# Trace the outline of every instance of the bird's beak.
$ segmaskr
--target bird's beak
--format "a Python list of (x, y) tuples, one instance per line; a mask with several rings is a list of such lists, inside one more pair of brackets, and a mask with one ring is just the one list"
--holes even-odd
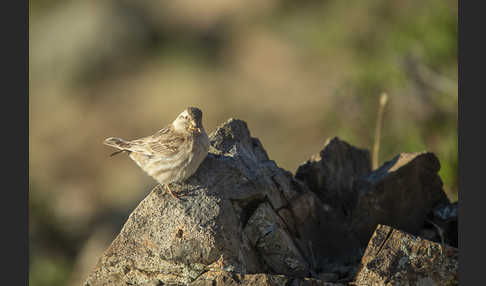
[(192, 131), (196, 131), (199, 132), (201, 131), (200, 128), (195, 127), (197, 126), (195, 122), (193, 120), (191, 123), (191, 127)]

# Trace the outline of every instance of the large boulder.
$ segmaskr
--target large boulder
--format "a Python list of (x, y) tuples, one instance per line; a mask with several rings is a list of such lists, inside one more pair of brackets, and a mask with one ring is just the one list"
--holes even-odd
[(440, 166), (438, 159), (433, 153), (422, 152), (420, 153), (402, 153), (395, 157), (367, 176), (363, 176), (354, 183), (357, 196), (356, 205), (352, 211), (351, 224), (352, 229), (363, 245), (367, 244), (374, 230), (378, 224), (385, 224), (413, 234), (419, 233), (423, 226), (428, 214), (441, 204), (449, 204), (449, 201), (442, 187), (442, 181), (438, 173)]
[(441, 213), (440, 207), (445, 208), (442, 212), (455, 214), (442, 187), (442, 181), (438, 174), (440, 167), (437, 157), (432, 153), (423, 152), (419, 153), (402, 153), (386, 163), (376, 170), (372, 171), (368, 150), (356, 148), (336, 137), (327, 141), (322, 151), (303, 164), (297, 169), (296, 178), (305, 183), (319, 198), (322, 204), (328, 205), (334, 209), (333, 213), (342, 215), (353, 234), (360, 241), (362, 248), (366, 246), (371, 235), (378, 224), (386, 224), (414, 234), (423, 233), (431, 236), (438, 237), (439, 225), (451, 233), (455, 230), (453, 216), (442, 219), (438, 217), (436, 213)]
[(360, 177), (371, 173), (371, 164), (369, 150), (357, 148), (342, 140), (337, 137), (335, 137), (326, 141), (323, 148), (319, 153), (315, 154), (308, 160), (297, 168), (295, 177), (305, 183), (319, 198), (323, 202), (330, 205), (341, 212), (346, 216), (350, 214), (356, 199), (354, 184)]
[(355, 279), (353, 285), (453, 285), (459, 285), (458, 280), (458, 249), (426, 240), (384, 225), (379, 225), (376, 229), (370, 240), (361, 262), (361, 267)]
[(133, 211), (119, 234), (105, 252), (88, 278), (85, 285), (121, 284), (146, 285), (161, 283), (183, 285), (191, 282), (207, 271), (227, 271), (244, 274), (259, 273), (284, 274), (294, 278), (311, 277), (324, 268), (321, 264), (332, 260), (336, 253), (342, 256), (354, 249), (341, 243), (337, 251), (332, 248), (338, 246), (338, 238), (354, 246), (359, 245), (347, 228), (343, 228), (331, 208), (326, 208), (305, 185), (294, 179), (291, 173), (280, 168), (270, 160), (258, 139), (252, 138), (245, 122), (231, 118), (210, 135), (211, 148), (207, 157), (195, 174), (184, 182), (171, 185), (172, 189), (180, 195), (181, 199), (174, 199), (165, 191), (154, 189)]

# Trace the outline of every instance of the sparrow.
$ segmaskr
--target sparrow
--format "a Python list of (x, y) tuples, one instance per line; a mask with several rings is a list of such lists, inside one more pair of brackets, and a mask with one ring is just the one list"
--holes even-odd
[(202, 114), (201, 110), (195, 107), (189, 107), (180, 113), (174, 121), (158, 131), (153, 135), (130, 141), (119, 138), (111, 137), (104, 140), (103, 144), (116, 148), (120, 150), (111, 154), (111, 156), (124, 152), (144, 171), (158, 182), (160, 185), (165, 187), (174, 198), (178, 198), (176, 194), (171, 190), (169, 184), (184, 181), (194, 174), (207, 155), (209, 150), (209, 138), (202, 124)]

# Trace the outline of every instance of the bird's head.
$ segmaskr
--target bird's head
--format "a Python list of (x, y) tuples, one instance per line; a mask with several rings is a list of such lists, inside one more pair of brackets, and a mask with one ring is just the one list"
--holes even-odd
[(177, 116), (178, 117), (172, 123), (176, 131), (183, 131), (192, 133), (195, 132), (201, 132), (202, 127), (202, 113), (200, 109), (193, 107), (189, 107)]

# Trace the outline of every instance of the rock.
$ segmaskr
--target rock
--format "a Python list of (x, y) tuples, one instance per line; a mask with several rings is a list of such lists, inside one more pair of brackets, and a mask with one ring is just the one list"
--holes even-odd
[(323, 273), (319, 273), (318, 276), (320, 279), (321, 280), (327, 282), (334, 282), (338, 280), (339, 279), (339, 275), (337, 273), (329, 272), (321, 272)]
[(458, 215), (457, 211), (458, 207), (458, 203), (456, 202), (451, 204), (442, 204), (437, 207), (428, 215), (423, 227), (419, 234), (420, 236), (433, 241), (447, 244), (453, 247), (458, 247)]
[(457, 221), (458, 215), (458, 203), (456, 202), (454, 203), (441, 205), (434, 210), (433, 215), (435, 219), (440, 220), (445, 222), (456, 221)]
[(330, 283), (315, 279), (309, 278), (293, 278), (288, 276), (282, 275), (258, 274), (247, 274), (245, 275), (220, 271), (216, 272), (208, 272), (203, 274), (195, 281), (189, 284), (189, 286), (212, 286), (235, 285), (274, 286), (289, 285), (294, 286), (344, 286), (344, 284), (334, 283)]
[(298, 170), (301, 179), (297, 179), (289, 172), (280, 168), (269, 158), (260, 141), (252, 137), (245, 122), (231, 118), (210, 135), (210, 152), (195, 174), (184, 182), (170, 186), (181, 198), (175, 199), (165, 191), (154, 189), (132, 212), (119, 234), (105, 251), (84, 285), (308, 285), (336, 285), (322, 281), (349, 282), (355, 277), (364, 248), (377, 225), (383, 223), (414, 233), (423, 230), (433, 236), (435, 232), (424, 228), (424, 223), (429, 220), (441, 225), (445, 232), (453, 229), (454, 217), (457, 226), (457, 216), (442, 190), (442, 183), (437, 174), (439, 167), (437, 158), (432, 153), (402, 154), (370, 174), (368, 152), (354, 147), (336, 138), (328, 142), (319, 157)]
[(361, 149), (352, 146), (336, 137), (327, 140), (324, 147), (320, 153), (314, 155), (297, 169), (295, 178), (303, 181), (324, 203), (331, 205), (335, 209), (343, 212), (343, 215), (348, 215), (356, 196), (354, 192), (353, 185), (358, 178), (371, 172), (371, 164), (369, 150)]
[(284, 273), (298, 277), (306, 277), (309, 273), (309, 266), (295, 245), (289, 233), (286, 228), (285, 224), (273, 210), (268, 203), (262, 203), (253, 214), (247, 224), (244, 231), (248, 238), (251, 246), (255, 248), (260, 255), (263, 261), (270, 269), (271, 273)]
[[(284, 274), (302, 278), (311, 276), (308, 259), (299, 247), (297, 239), (308, 241), (306, 236), (296, 237), (295, 217), (291, 210), (296, 206), (288, 200), (312, 193), (304, 185), (296, 181), (290, 173), (280, 168), (270, 160), (258, 139), (251, 137), (246, 123), (240, 120), (231, 119), (218, 128), (210, 137), (211, 147), (208, 156), (194, 175), (183, 183), (173, 184), (171, 188), (181, 196), (181, 200), (175, 200), (166, 192), (155, 189), (144, 199), (130, 215), (120, 233), (105, 252), (88, 278), (85, 285), (99, 285), (112, 280), (137, 285), (164, 283), (183, 285), (189, 283), (206, 271), (215, 270), (232, 271), (243, 274), (263, 272), (267, 271), (274, 274)], [(320, 212), (316, 208), (313, 213)]]
[[(365, 248), (372, 233), (378, 224), (386, 224), (416, 234), (435, 237), (436, 229), (426, 229), (424, 225), (428, 217), (438, 206), (450, 204), (442, 188), (442, 182), (438, 174), (441, 165), (433, 153), (403, 153), (397, 156), (392, 160), (385, 163), (378, 169), (372, 172), (368, 151), (354, 147), (336, 137), (326, 142), (324, 149), (298, 168), (296, 177), (311, 189), (319, 198), (317, 202), (307, 194), (304, 202), (300, 203), (301, 198), (292, 201), (294, 208), (295, 223), (300, 229), (299, 234), (305, 232), (304, 228), (309, 227), (317, 215), (306, 214), (312, 210), (318, 209), (326, 216), (325, 223), (331, 225), (318, 232), (310, 230), (308, 236), (318, 233), (326, 233), (327, 239), (324, 249), (336, 251), (346, 245), (348, 252), (348, 258), (354, 251), (359, 252), (360, 247)], [(345, 253), (340, 251), (329, 253), (321, 250), (325, 257), (338, 257)], [(450, 220), (449, 226), (443, 229), (454, 229), (453, 225), (454, 221)], [(359, 240), (360, 246), (354, 245), (351, 241), (355, 239)], [(317, 205), (315, 208), (306, 209), (307, 205)], [(435, 219), (436, 224), (445, 225)], [(340, 231), (328, 231), (334, 228)], [(320, 225), (316, 222), (312, 227)], [(332, 233), (338, 233), (333, 238)], [(304, 221), (308, 222), (302, 225)]]
[(379, 225), (376, 229), (370, 240), (367, 248), (361, 261), (361, 267), (352, 285), (458, 285), (458, 249), (429, 241), (392, 228), (384, 225)]
[(351, 231), (344, 216), (339, 212), (334, 210), (332, 207), (321, 202), (313, 192), (306, 192), (293, 200), (290, 204), (290, 209), (293, 214), (298, 236), (295, 240), (305, 254), (313, 269), (318, 272), (325, 271), (331, 271), (330, 266), (335, 262), (343, 263), (358, 262), (360, 258), (360, 243)]
[(442, 229), (444, 238), (444, 242), (454, 247), (458, 248), (458, 202), (450, 204), (445, 204), (441, 205), (434, 210), (433, 215), (433, 221)]
[(366, 245), (371, 235), (378, 224), (385, 224), (415, 234), (419, 233), (428, 214), (441, 204), (449, 204), (448, 198), (442, 188), (442, 182), (438, 174), (440, 167), (437, 157), (432, 153), (401, 153), (392, 160), (387, 162), (378, 169), (367, 176), (362, 177), (356, 181), (355, 188), (357, 196), (356, 205), (352, 211), (351, 224), (353, 231), (360, 240), (362, 245)]

